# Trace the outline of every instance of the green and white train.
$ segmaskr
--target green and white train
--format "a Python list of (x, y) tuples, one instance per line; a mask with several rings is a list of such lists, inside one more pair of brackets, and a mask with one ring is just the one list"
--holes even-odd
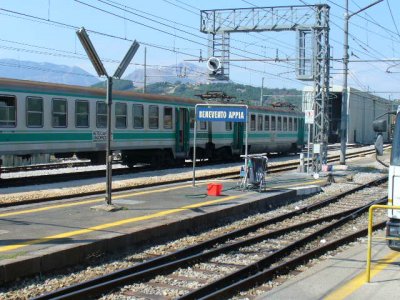
[[(79, 158), (89, 159), (95, 164), (105, 163), (107, 123), (106, 91), (103, 89), (0, 78), (0, 155), (31, 157), (40, 154), (51, 154), (63, 159), (75, 155)], [(114, 91), (112, 113), (112, 151), (120, 151), (123, 163), (129, 166), (139, 163), (146, 163), (170, 165), (191, 158), (193, 149), (194, 119), (195, 104), (207, 102), (200, 100), (158, 95), (119, 91)], [(249, 106), (248, 131), (249, 153), (296, 152), (304, 145), (304, 116), (302, 112), (287, 108), (278, 108)], [(197, 157), (212, 159), (228, 159), (244, 153), (244, 124), (225, 122), (198, 122), (197, 139)]]

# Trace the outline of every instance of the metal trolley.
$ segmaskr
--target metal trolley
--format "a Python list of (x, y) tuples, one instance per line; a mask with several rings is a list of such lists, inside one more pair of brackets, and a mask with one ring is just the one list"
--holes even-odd
[(245, 160), (245, 165), (241, 169), (240, 180), (238, 184), (240, 189), (243, 190), (249, 189), (253, 190), (257, 190), (260, 192), (264, 190), (266, 186), (266, 176), (268, 169), (268, 159), (266, 153), (261, 154), (241, 155)]

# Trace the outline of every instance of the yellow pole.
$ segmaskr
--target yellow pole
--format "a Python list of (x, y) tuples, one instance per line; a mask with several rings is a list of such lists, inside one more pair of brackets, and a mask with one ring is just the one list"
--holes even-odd
[(376, 205), (372, 205), (369, 209), (369, 214), (368, 233), (368, 237), (367, 256), (367, 271), (366, 269), (367, 277), (367, 281), (369, 284), (370, 280), (370, 276), (371, 256), (371, 252), (372, 236), (373, 216), (373, 211), (380, 208), (388, 210), (389, 209), (400, 209), (400, 206), (385, 205), (381, 205), (375, 204)]
[(369, 284), (370, 280), (370, 273), (371, 255), (371, 248), (372, 232), (373, 214), (374, 206), (376, 205), (372, 205), (369, 209), (369, 213), (368, 232), (368, 236), (367, 255), (367, 281)]

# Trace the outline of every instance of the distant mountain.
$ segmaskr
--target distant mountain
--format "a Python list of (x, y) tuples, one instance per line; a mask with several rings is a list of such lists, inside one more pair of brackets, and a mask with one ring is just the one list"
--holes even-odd
[[(229, 96), (234, 97), (233, 102), (237, 101), (252, 104), (258, 105), (260, 101), (261, 88), (248, 85), (239, 84), (231, 82), (224, 82), (226, 83), (217, 82), (205, 84), (191, 84), (177, 83), (159, 82), (148, 85), (146, 89), (146, 93), (157, 94), (179, 96), (183, 97), (196, 98), (209, 92), (222, 92)], [(301, 108), (302, 91), (293, 89), (268, 88), (264, 87), (263, 94), (263, 101), (264, 105), (291, 103), (299, 109)], [(135, 88), (136, 91), (141, 92), (143, 88)]]
[[(194, 64), (185, 62), (174, 65), (162, 67), (147, 67), (146, 74), (146, 80), (147, 84), (150, 84), (158, 82), (163, 82), (174, 83), (178, 82), (183, 83), (189, 83), (193, 84), (206, 83), (208, 79), (208, 72), (206, 68), (200, 67)], [(137, 87), (142, 87), (144, 84), (144, 69), (138, 69), (133, 72), (127, 75), (124, 79), (133, 81), (133, 84)]]
[(23, 61), (11, 59), (0, 59), (0, 77), (47, 82), (75, 85), (88, 86), (95, 84), (99, 82), (97, 78), (79, 67), (73, 66), (74, 67), (43, 62), (44, 63), (40, 63), (29, 61)]
[[(170, 95), (195, 98), (199, 95), (204, 94), (210, 91), (219, 91), (236, 98), (236, 100), (248, 103), (259, 103), (261, 88), (252, 86), (239, 84), (231, 82), (210, 82), (208, 79), (208, 69), (187, 62), (176, 65), (158, 68), (150, 67), (147, 68), (147, 84), (146, 89), (147, 93)], [(48, 63), (40, 63), (29, 61), (22, 61), (11, 59), (0, 59), (0, 77), (58, 83), (106, 88), (106, 81), (100, 81), (94, 76), (79, 67), (73, 67)], [(280, 102), (289, 102), (300, 108), (301, 106), (301, 91), (293, 89), (274, 89), (264, 88), (264, 105)], [(123, 80), (114, 80), (113, 85), (113, 89), (118, 90), (133, 90), (141, 93), (143, 89), (143, 69), (138, 69), (124, 77)]]

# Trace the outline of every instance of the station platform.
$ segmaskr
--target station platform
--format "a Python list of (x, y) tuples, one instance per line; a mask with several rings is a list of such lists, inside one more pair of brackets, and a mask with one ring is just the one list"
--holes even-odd
[(297, 275), (280, 286), (263, 295), (256, 298), (257, 300), (270, 299), (290, 299), (303, 300), (318, 299), (333, 300), (346, 299), (350, 300), (367, 299), (395, 299), (400, 293), (400, 252), (396, 252), (389, 249), (384, 241), (378, 237), (384, 237), (384, 232), (382, 231), (375, 233), (372, 244), (371, 278), (369, 284), (367, 281), (366, 269), (367, 247), (367, 238), (364, 238), (360, 244), (357, 244), (325, 261), (319, 263), (305, 271)]
[(237, 189), (237, 180), (211, 181), (222, 183), (223, 189), (221, 196), (207, 196), (207, 186), (209, 181), (199, 181), (194, 188), (191, 182), (127, 191), (113, 194), (113, 204), (120, 208), (115, 211), (104, 209), (104, 196), (68, 199), (47, 203), (25, 205), (17, 208), (0, 208), (0, 282), (9, 282), (22, 277), (43, 273), (81, 263), (94, 253), (112, 253), (128, 247), (142, 246), (150, 243), (157, 243), (179, 237), (205, 229), (211, 224), (256, 212), (264, 212), (294, 201), (297, 195), (316, 193), (327, 183), (327, 177), (315, 179), (309, 175), (301, 173), (281, 174), (267, 179), (266, 191), (261, 193), (250, 190), (241, 191)]

